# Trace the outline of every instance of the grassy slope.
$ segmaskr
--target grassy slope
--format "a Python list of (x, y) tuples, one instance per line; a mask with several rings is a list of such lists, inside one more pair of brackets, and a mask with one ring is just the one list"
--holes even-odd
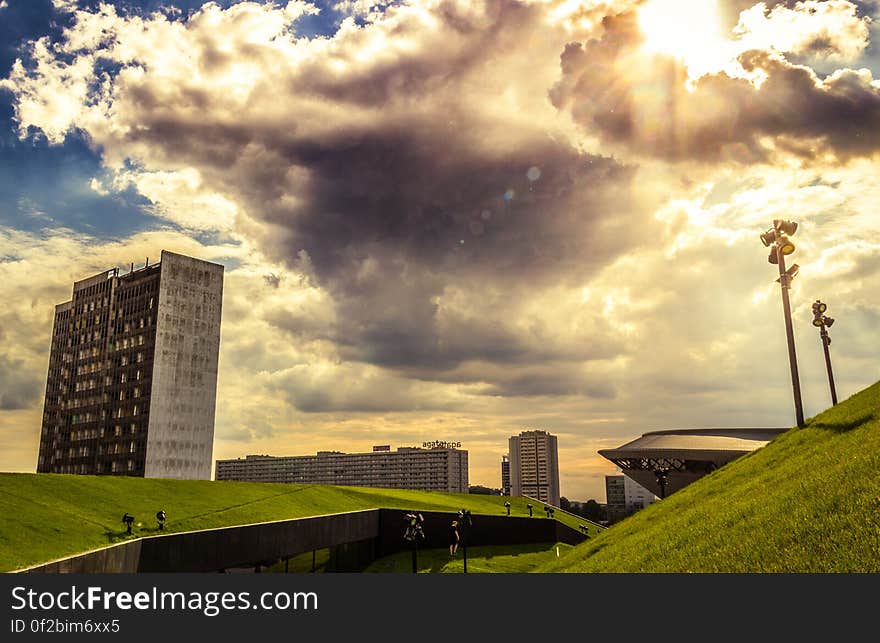
[(568, 555), (542, 566), (539, 571), (607, 572), (880, 572), (880, 382), (810, 420), (805, 428), (784, 433), (767, 446), (736, 461), (605, 531), (602, 535), (573, 549)]
[[(155, 513), (163, 507), (168, 515), (166, 532), (185, 531), (383, 507), (454, 512), (464, 507), (476, 514), (505, 515), (504, 497), (335, 486), (163, 480), (122, 477), (0, 473), (0, 571), (7, 571), (100, 547), (126, 538), (121, 520), (124, 511), (136, 517), (132, 538), (156, 533)], [(512, 516), (528, 515), (525, 498), (510, 498)], [(557, 519), (577, 529), (580, 523), (577, 518), (557, 512)], [(540, 505), (535, 505), (534, 516), (543, 516)], [(596, 537), (597, 527), (591, 525), (591, 536)]]
[[(540, 544), (505, 546), (481, 546), (468, 548), (468, 573), (525, 573), (533, 571), (543, 564), (557, 559), (556, 550), (562, 555), (572, 550), (572, 546), (562, 543), (546, 543)], [(452, 560), (447, 549), (430, 549), (418, 551), (417, 562), (419, 573), (463, 573), (463, 555), (461, 549)], [(412, 573), (411, 552), (405, 551), (375, 561), (364, 571), (368, 573)]]

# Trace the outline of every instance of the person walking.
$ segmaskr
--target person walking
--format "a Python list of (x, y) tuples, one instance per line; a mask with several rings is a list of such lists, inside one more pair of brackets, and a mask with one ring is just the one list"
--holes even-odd
[(458, 522), (455, 520), (453, 520), (449, 528), (449, 546), (450, 556), (454, 557), (458, 549), (460, 538), (458, 530)]

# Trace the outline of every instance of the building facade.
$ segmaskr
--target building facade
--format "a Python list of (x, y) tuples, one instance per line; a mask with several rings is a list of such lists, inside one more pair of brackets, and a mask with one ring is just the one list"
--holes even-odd
[(633, 513), (648, 506), (657, 500), (656, 496), (647, 489), (625, 475), (606, 475), (605, 479), (606, 485), (606, 497), (607, 517), (610, 522), (616, 522)]
[(528, 496), (557, 507), (560, 502), (557, 438), (545, 431), (536, 430), (523, 432), (516, 436), (510, 436), (509, 442), (510, 487), (512, 496)]
[(502, 495), (507, 496), (511, 496), (510, 471), (509, 455), (502, 456), (501, 469), (501, 487)]
[(454, 448), (433, 448), (401, 447), (394, 451), (388, 446), (379, 446), (366, 453), (319, 452), (315, 455), (299, 456), (287, 456), (249, 455), (243, 458), (216, 461), (215, 480), (265, 482), (321, 484), (468, 493), (468, 451)]
[(74, 283), (72, 300), (56, 305), (37, 467), (37, 472), (195, 479), (210, 479), (211, 473), (224, 266), (162, 250), (160, 262), (122, 275), (115, 268)]

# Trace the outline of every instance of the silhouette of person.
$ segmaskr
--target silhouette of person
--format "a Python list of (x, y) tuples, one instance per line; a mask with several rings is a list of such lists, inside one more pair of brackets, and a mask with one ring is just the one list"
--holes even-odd
[(458, 522), (455, 520), (453, 520), (449, 528), (449, 546), (450, 556), (454, 557), (458, 549), (460, 538), (458, 530)]

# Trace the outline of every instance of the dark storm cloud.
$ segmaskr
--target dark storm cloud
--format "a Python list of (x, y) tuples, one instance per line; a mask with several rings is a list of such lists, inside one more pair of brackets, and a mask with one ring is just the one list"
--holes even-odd
[(657, 54), (650, 62), (634, 55), (642, 40), (635, 13), (624, 13), (604, 20), (605, 32), (600, 39), (568, 45), (561, 57), (562, 78), (550, 93), (557, 108), (569, 110), (577, 121), (609, 142), (623, 143), (637, 152), (673, 160), (688, 159), (750, 161), (768, 158), (770, 152), (762, 139), (769, 136), (779, 148), (810, 158), (829, 152), (842, 161), (857, 156), (872, 156), (880, 150), (880, 92), (868, 71), (840, 70), (822, 80), (808, 67), (794, 65), (778, 55), (758, 50), (746, 51), (738, 58), (744, 70), (767, 76), (758, 89), (747, 80), (718, 73), (701, 77), (690, 91), (686, 88), (687, 72), (681, 64)]
[(39, 399), (41, 391), (41, 381), (25, 365), (23, 361), (11, 358), (4, 354), (0, 354), (0, 410), (17, 410), (29, 408)]
[[(580, 154), (569, 146), (545, 139), (530, 140), (498, 156), (488, 156), (480, 148), (479, 126), (453, 121), (442, 123), (428, 121), (363, 132), (350, 131), (333, 140), (292, 142), (282, 153), (287, 163), (307, 169), (308, 179), (298, 195), (303, 201), (299, 208), (271, 207), (265, 212), (269, 221), (291, 230), (290, 257), (305, 249), (321, 279), (348, 293), (370, 294), (387, 286), (387, 279), (401, 280), (404, 288), (410, 275), (435, 293), (447, 275), (489, 273), (501, 280), (526, 276), (540, 283), (547, 275), (556, 278), (570, 270), (577, 274), (599, 265), (627, 244), (623, 238), (596, 240), (591, 233), (599, 232), (605, 218), (617, 220), (621, 229), (632, 216), (632, 204), (626, 196), (632, 173), (610, 159)], [(365, 261), (379, 260), (381, 274), (361, 273)], [(529, 169), (539, 173), (541, 178), (529, 180)], [(420, 274), (419, 266), (435, 275)]]
[[(510, 363), (540, 358), (540, 352), (498, 314), (503, 311), (480, 304), (499, 288), (515, 301), (553, 283), (576, 283), (640, 239), (632, 231), (638, 218), (631, 200), (631, 171), (606, 158), (585, 156), (564, 145), (543, 139), (524, 144), (499, 157), (486, 156), (479, 148), (479, 137), (464, 125), (436, 127), (426, 122), (423, 127), (412, 124), (397, 130), (354, 133), (334, 141), (292, 143), (283, 150), (288, 163), (307, 168), (309, 177), (299, 194), (302, 205), (296, 209), (263, 207), (271, 222), (289, 232), (283, 251), (288, 258), (307, 252), (317, 282), (331, 292), (337, 307), (337, 326), (320, 332), (332, 334), (342, 357), (395, 368), (449, 369), (468, 359)], [(449, 287), (468, 293), (473, 310), (444, 312), (439, 299)], [(278, 325), (297, 331), (296, 319), (281, 318)]]

